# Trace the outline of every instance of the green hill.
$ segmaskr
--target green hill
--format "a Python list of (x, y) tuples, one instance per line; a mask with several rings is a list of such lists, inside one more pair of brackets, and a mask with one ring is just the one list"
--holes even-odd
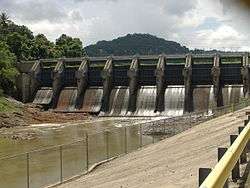
[(164, 39), (148, 34), (129, 34), (123, 37), (120, 37), (111, 41), (100, 41), (93, 45), (87, 46), (85, 49), (89, 57), (90, 56), (106, 56), (113, 55), (117, 56), (128, 55), (155, 55), (164, 53), (167, 54), (179, 54), (188, 53), (189, 49), (184, 46), (181, 46), (178, 42), (168, 41)]

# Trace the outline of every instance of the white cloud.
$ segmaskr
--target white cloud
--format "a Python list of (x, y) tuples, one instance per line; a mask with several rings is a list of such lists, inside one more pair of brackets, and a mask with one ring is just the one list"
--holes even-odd
[[(203, 40), (206, 45), (211, 48), (218, 48), (222, 50), (242, 50), (241, 43), (244, 39), (245, 41), (245, 36), (242, 34), (236, 31), (233, 27), (227, 25), (223, 25), (214, 30), (201, 30), (196, 32), (197, 38), (199, 40)], [(197, 48), (200, 47), (202, 46), (197, 46)]]
[(99, 40), (109, 40), (130, 33), (150, 33), (169, 40), (174, 40), (190, 47), (235, 49), (240, 50), (245, 49), (249, 49), (250, 45), (249, 41), (250, 37), (249, 12), (239, 13), (239, 9), (232, 3), (228, 3), (236, 0), (188, 0), (180, 2), (175, 0), (158, 0), (154, 1), (148, 0), (78, 0), (71, 1), (67, 0), (62, 1), (58, 0), (53, 1), (45, 0), (39, 0), (35, 1), (27, 0), (15, 0), (11, 1), (5, 0), (0, 0), (0, 11), (6, 11), (16, 23), (28, 25), (35, 33), (43, 33), (47, 35), (49, 39), (54, 40), (63, 33), (76, 37), (80, 37), (85, 45), (97, 42)]

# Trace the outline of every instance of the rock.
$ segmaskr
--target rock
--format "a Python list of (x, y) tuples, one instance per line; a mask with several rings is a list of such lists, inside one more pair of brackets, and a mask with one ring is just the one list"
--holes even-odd
[(10, 116), (5, 113), (0, 113), (0, 117), (3, 118), (9, 118)]

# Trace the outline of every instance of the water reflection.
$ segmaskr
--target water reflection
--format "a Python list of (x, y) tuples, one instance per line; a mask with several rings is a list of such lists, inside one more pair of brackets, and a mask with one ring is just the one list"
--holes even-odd
[[(81, 173), (85, 172), (91, 166), (103, 160), (129, 152), (137, 149), (144, 145), (152, 143), (153, 141), (152, 136), (141, 135), (141, 127), (138, 125), (132, 125), (141, 122), (150, 120), (148, 119), (119, 119), (104, 119), (100, 120), (95, 120), (75, 125), (65, 125), (60, 127), (56, 126), (40, 126), (23, 128), (22, 132), (31, 129), (35, 129), (40, 133), (38, 138), (31, 141), (15, 141), (8, 139), (0, 139), (0, 157), (26, 152), (32, 150), (62, 144), (71, 143), (73, 144), (64, 145), (60, 147), (56, 147), (52, 149), (32, 152), (27, 156), (26, 154), (5, 160), (0, 160), (0, 183), (1, 187), (20, 188), (27, 187), (27, 173), (30, 174), (29, 179), (30, 187), (43, 187), (52, 184), (57, 183), (62, 179), (64, 180)], [(16, 131), (21, 131), (19, 127)], [(73, 142), (80, 139), (81, 141)], [(88, 137), (86, 137), (86, 133), (88, 133)], [(27, 158), (29, 159), (27, 163)]]

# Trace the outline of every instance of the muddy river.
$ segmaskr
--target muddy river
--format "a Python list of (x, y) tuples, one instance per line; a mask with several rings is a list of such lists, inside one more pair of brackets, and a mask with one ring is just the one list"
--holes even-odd
[[(94, 119), (68, 124), (52, 124), (34, 125), (27, 127), (20, 127), (0, 130), (0, 158), (5, 158), (0, 160), (0, 188), (27, 188), (25, 187), (36, 188), (43, 187), (60, 182), (61, 180), (65, 180), (81, 173), (86, 172), (88, 168), (99, 162), (112, 157), (129, 152), (145, 145), (155, 142), (160, 139), (145, 135), (140, 134), (140, 127), (136, 124), (153, 120), (146, 118), (92, 118)], [(29, 155), (25, 154), (29, 151)], [(57, 145), (63, 145), (60, 147)]]

